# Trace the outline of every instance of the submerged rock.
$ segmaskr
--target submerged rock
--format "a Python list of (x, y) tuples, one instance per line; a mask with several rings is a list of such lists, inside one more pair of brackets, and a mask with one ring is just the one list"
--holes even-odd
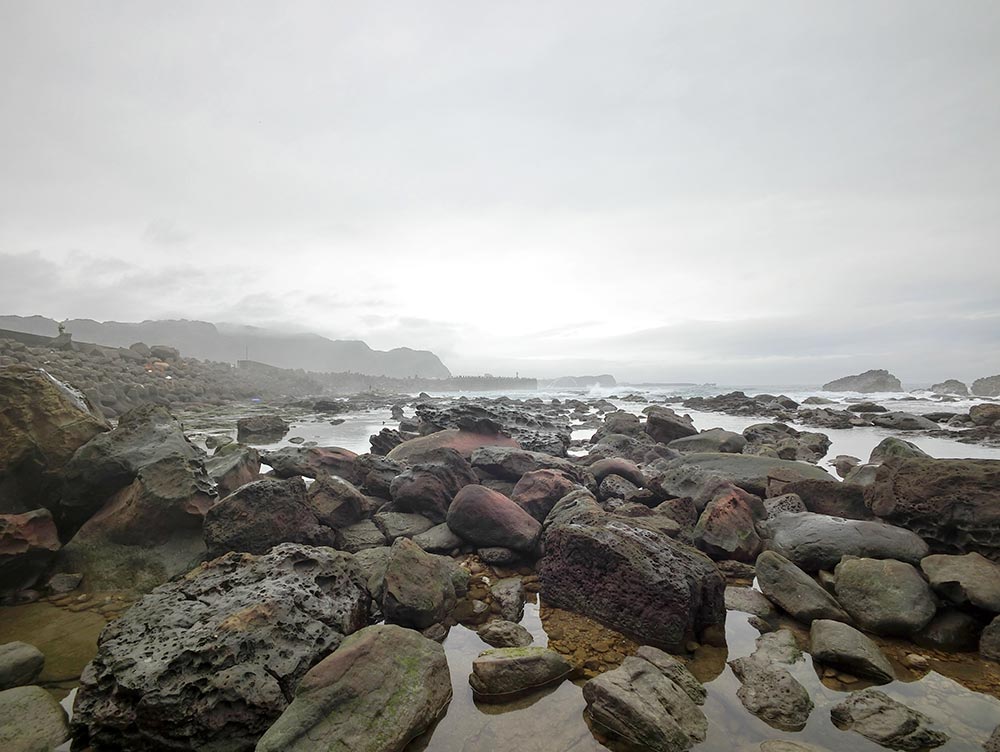
[(48, 691), (39, 686), (25, 686), (0, 691), (0, 748), (7, 752), (50, 752), (69, 738), (69, 729), (66, 712)]
[[(707, 720), (698, 705), (699, 700), (691, 697), (684, 687), (699, 684), (693, 676), (681, 686), (655, 663), (639, 655), (626, 658), (619, 668), (602, 674), (584, 684), (583, 695), (587, 705), (587, 712), (596, 725), (640, 749), (656, 752), (681, 752), (704, 740), (707, 732)], [(671, 671), (677, 670), (671, 662)]]
[(573, 674), (574, 668), (561, 654), (544, 647), (529, 647), (493, 648), (483, 652), (473, 661), (469, 681), (477, 699), (490, 702), (503, 702), (535, 689), (561, 681)]
[(749, 711), (773, 727), (796, 732), (806, 726), (813, 704), (806, 689), (782, 666), (793, 664), (801, 658), (801, 653), (795, 644), (794, 636), (787, 630), (780, 630), (757, 637), (757, 648), (753, 654), (730, 661), (729, 665), (741, 683), (737, 696)]
[(852, 694), (831, 709), (831, 720), (841, 730), (852, 730), (882, 746), (898, 750), (920, 750), (939, 747), (949, 739), (947, 735), (932, 728), (933, 721), (923, 714), (913, 710), (877, 690), (868, 689)]
[(83, 747), (147, 750), (247, 750), (287, 706), (295, 686), (314, 662), (340, 644), (345, 636), (360, 628), (367, 621), (369, 597), (358, 565), (350, 555), (328, 549), (282, 543), (263, 556), (232, 553), (208, 563), (145, 596), (101, 633), (97, 654), (84, 672), (75, 704), (72, 726), (75, 743)]
[(377, 625), (364, 628), (348, 637), (335, 651), (311, 669), (302, 679), (290, 704), (257, 744), (255, 752), (314, 752), (318, 750), (341, 750), (353, 752), (401, 752), (411, 740), (431, 726), (446, 709), (452, 697), (452, 688), (446, 655), (441, 645), (411, 630), (391, 625)]
[(477, 633), (483, 641), (494, 647), (524, 647), (533, 643), (533, 638), (529, 631), (519, 624), (501, 619), (489, 622), (480, 628)]
[(539, 569), (542, 597), (547, 604), (586, 615), (641, 642), (677, 652), (707, 627), (724, 623), (723, 579), (714, 564), (703, 554), (668, 537), (650, 518), (622, 518), (599, 512), (580, 512), (567, 522), (550, 525), (545, 533), (545, 555)]
[(830, 620), (816, 620), (811, 624), (810, 637), (810, 653), (816, 661), (861, 677), (868, 678), (880, 684), (884, 684), (893, 681), (895, 677), (891, 664), (875, 643), (861, 632), (846, 624)]

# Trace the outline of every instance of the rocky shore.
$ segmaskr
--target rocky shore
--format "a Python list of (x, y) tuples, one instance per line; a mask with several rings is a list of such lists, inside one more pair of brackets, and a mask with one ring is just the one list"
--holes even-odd
[[(602, 401), (392, 399), (396, 425), (372, 436), (372, 453), (288, 441), (271, 450), (289, 428), (280, 408), (254, 415), (229, 434), (192, 436), (164, 403), (144, 403), (112, 420), (81, 390), (26, 365), (0, 367), (0, 593), (10, 609), (41, 608), (70, 620), (108, 620), (79, 674), (54, 683), (40, 679), (56, 656), (34, 647), (32, 630), (15, 631), (0, 647), (0, 739), (9, 750), (53, 749), (69, 739), (76, 750), (372, 750), (434, 749), (436, 723), (457, 707), (530, 714), (532, 704), (571, 685), (589, 726), (566, 742), (521, 741), (522, 748), (682, 750), (712, 742), (721, 718), (714, 677), (731, 677), (727, 702), (763, 723), (773, 736), (758, 743), (762, 751), (814, 749), (790, 736), (824, 723), (826, 749), (857, 749), (860, 738), (889, 749), (982, 748), (994, 726), (939, 713), (892, 689), (951, 661), (977, 667), (963, 678), (978, 691), (1000, 695), (1000, 460), (936, 459), (901, 438), (886, 438), (867, 459), (838, 458), (839, 481), (816, 464), (829, 453), (829, 437), (776, 422), (757, 423), (740, 432), (696, 429), (690, 418), (664, 405), (648, 405), (639, 416)], [(476, 653), (456, 682), (451, 634), (474, 634)], [(747, 654), (730, 654), (733, 624), (743, 619), (760, 634)], [(773, 411), (800, 411), (787, 400), (728, 396), (727, 404), (771, 405)], [(71, 719), (46, 690), (76, 686)], [(523, 626), (536, 599), (548, 644)], [(580, 425), (594, 430), (592, 439), (572, 440)], [(816, 679), (836, 697), (815, 694)], [(495, 740), (465, 749), (497, 748)]]

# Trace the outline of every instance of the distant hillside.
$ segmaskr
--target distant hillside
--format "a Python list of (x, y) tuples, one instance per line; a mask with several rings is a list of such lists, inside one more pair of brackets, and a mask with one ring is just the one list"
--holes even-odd
[[(259, 328), (183, 320), (145, 321), (140, 323), (100, 322), (87, 319), (76, 319), (66, 322), (66, 329), (76, 340), (126, 348), (136, 342), (167, 345), (178, 348), (185, 357), (230, 362), (247, 358), (283, 368), (297, 368), (317, 372), (355, 372), (374, 376), (436, 378), (450, 378), (450, 371), (433, 352), (401, 348), (385, 351), (374, 350), (362, 341), (329, 339), (315, 334), (287, 334)], [(0, 328), (48, 336), (57, 335), (57, 321), (43, 317), (0, 316)]]

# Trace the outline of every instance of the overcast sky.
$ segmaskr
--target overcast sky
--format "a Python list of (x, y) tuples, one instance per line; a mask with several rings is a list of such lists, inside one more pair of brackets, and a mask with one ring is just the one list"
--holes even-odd
[(908, 383), (1000, 373), (1000, 2), (924, 1), (568, 2), (60, 2), (0, 0), (0, 312), (126, 321), (170, 317), (278, 326), (367, 341), (374, 347), (410, 346), (435, 350), (455, 372), (541, 375), (609, 371), (624, 379), (809, 384), (871, 367), (888, 367)]

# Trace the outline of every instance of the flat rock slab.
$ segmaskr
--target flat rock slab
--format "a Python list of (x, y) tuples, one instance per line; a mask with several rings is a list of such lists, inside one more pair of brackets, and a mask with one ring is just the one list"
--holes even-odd
[(574, 672), (574, 668), (562, 655), (545, 647), (529, 646), (492, 649), (483, 652), (473, 662), (469, 680), (477, 699), (490, 702), (506, 701), (525, 693), (565, 679)]
[(974, 552), (964, 555), (930, 555), (920, 561), (920, 566), (935, 591), (955, 604), (969, 603), (992, 613), (1000, 613), (1000, 567), (980, 554)]
[(948, 736), (932, 728), (932, 719), (894, 700), (878, 690), (868, 689), (853, 694), (831, 709), (831, 720), (841, 730), (852, 730), (885, 747), (898, 750), (920, 750), (938, 747), (948, 741)]
[(817, 620), (812, 623), (810, 634), (810, 653), (816, 661), (864, 678), (870, 679), (880, 684), (891, 682), (895, 677), (891, 664), (876, 644), (860, 631), (846, 624), (829, 620)]
[(401, 752), (410, 741), (431, 726), (448, 706), (452, 696), (452, 687), (447, 660), (442, 646), (412, 630), (390, 625), (374, 625), (363, 629), (345, 639), (338, 649), (311, 669), (298, 685), (293, 701), (256, 745), (256, 752), (314, 752), (318, 750), (349, 750), (353, 752)]

